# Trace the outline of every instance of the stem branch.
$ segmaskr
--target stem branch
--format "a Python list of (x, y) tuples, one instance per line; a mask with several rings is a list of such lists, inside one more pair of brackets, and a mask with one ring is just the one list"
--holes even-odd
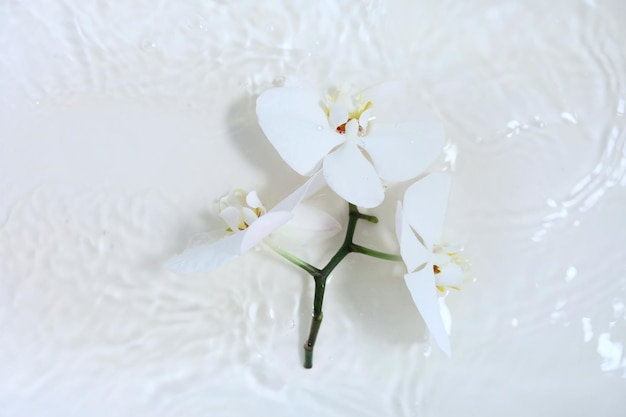
[(304, 367), (309, 370), (313, 365), (313, 352), (315, 344), (323, 319), (323, 313), (322, 309), (327, 279), (338, 264), (350, 253), (358, 253), (385, 260), (398, 261), (402, 259), (399, 255), (391, 254), (370, 249), (357, 244), (353, 243), (353, 238), (358, 220), (364, 220), (373, 223), (378, 223), (377, 217), (360, 213), (355, 205), (349, 203), (349, 218), (345, 237), (343, 243), (335, 254), (323, 268), (319, 269), (290, 253), (284, 250), (274, 243), (269, 240), (267, 242), (270, 247), (280, 255), (295, 265), (303, 269), (313, 277), (315, 282), (315, 291), (314, 296), (312, 320), (308, 338), (304, 346)]

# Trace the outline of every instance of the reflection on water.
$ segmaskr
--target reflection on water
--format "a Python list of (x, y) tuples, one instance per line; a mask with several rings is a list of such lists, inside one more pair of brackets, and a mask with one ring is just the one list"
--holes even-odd
[[(272, 415), (408, 416), (499, 415), (615, 415), (625, 409), (626, 367), (626, 259), (624, 251), (626, 192), (626, 55), (623, 50), (625, 5), (622, 1), (411, 2), (403, 1), (335, 2), (274, 1), (270, 4), (212, 1), (110, 2), (9, 0), (0, 4), (0, 119), (4, 130), (0, 171), (0, 415), (242, 415), (269, 409)], [(323, 85), (353, 84), (355, 90), (389, 79), (408, 79), (412, 94), (442, 118), (449, 141), (438, 167), (455, 173), (447, 228), (455, 241), (463, 241), (478, 282), (445, 298), (451, 315), (453, 358), (449, 360), (433, 349), (403, 284), (400, 271), (353, 257), (338, 269), (327, 293), (327, 312), (315, 370), (303, 372), (298, 354), (310, 317), (311, 287), (305, 277), (263, 251), (254, 252), (214, 274), (183, 278), (167, 274), (159, 265), (194, 233), (212, 229), (212, 199), (236, 187), (257, 188), (276, 201), (302, 180), (277, 158), (254, 121), (254, 97), (289, 74)], [(384, 224), (361, 237), (379, 236), (381, 244), (393, 241), (393, 224)], [(394, 212), (393, 201), (379, 212)]]

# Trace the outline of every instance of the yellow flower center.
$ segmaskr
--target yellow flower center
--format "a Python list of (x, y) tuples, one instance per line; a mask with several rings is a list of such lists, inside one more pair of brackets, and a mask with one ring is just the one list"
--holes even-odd
[(221, 199), (220, 198), (218, 210), (220, 215), (229, 226), (226, 230), (233, 233), (235, 228), (241, 231), (247, 229), (253, 221), (265, 214), (265, 210), (258, 200), (251, 204), (250, 196), (254, 194), (254, 200), (256, 200), (256, 193), (246, 194), (242, 189), (237, 189)]
[(346, 126), (350, 121), (355, 120), (359, 123), (357, 135), (364, 136), (367, 126), (361, 125), (362, 121), (360, 119), (364, 112), (365, 112), (372, 107), (372, 102), (365, 100), (363, 94), (359, 94), (356, 98), (347, 96), (338, 90), (328, 99), (328, 104), (325, 109), (328, 118), (330, 115), (330, 105), (339, 101), (338, 105), (345, 106), (348, 111), (348, 117), (345, 122), (336, 127), (336, 132), (340, 134), (346, 134)]

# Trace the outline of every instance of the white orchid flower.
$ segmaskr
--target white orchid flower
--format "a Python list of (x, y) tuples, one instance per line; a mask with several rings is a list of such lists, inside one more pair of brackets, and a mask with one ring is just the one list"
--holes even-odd
[(445, 323), (438, 297), (438, 291), (444, 292), (446, 288), (458, 288), (464, 280), (465, 271), (469, 265), (468, 261), (459, 255), (463, 247), (446, 246), (439, 244), (442, 232), (451, 180), (449, 175), (436, 173), (429, 175), (418, 181), (407, 189), (404, 196), (404, 206), (398, 201), (396, 221), (396, 231), (400, 246), (401, 255), (408, 272), (404, 278), (413, 300), (433, 337), (443, 352), (450, 356), (451, 352), (449, 337), (449, 323)]
[(385, 83), (352, 96), (339, 92), (324, 100), (316, 90), (308, 87), (290, 86), (270, 89), (261, 94), (257, 100), (256, 110), (260, 126), (269, 140), (287, 164), (301, 175), (310, 175), (321, 168), (328, 185), (341, 197), (351, 203), (368, 208), (378, 206), (384, 199), (384, 189), (382, 181), (404, 181), (415, 177), (425, 170), (438, 156), (444, 146), (444, 136), (441, 124), (433, 120), (417, 120), (417, 113), (409, 104), (406, 92), (401, 83)]
[[(189, 248), (182, 253), (169, 259), (165, 264), (166, 268), (173, 272), (184, 273), (208, 272), (241, 255), (259, 243), (265, 238), (294, 218), (294, 213), (301, 202), (318, 191), (325, 185), (322, 176), (318, 174), (310, 178), (307, 182), (286, 198), (280, 202), (272, 209), (266, 212), (257, 195), (254, 191), (246, 195), (243, 191), (237, 190), (220, 200), (220, 217), (226, 222), (228, 235), (212, 243)], [(319, 228), (333, 233), (339, 230), (340, 226), (336, 220), (330, 216), (319, 211), (315, 213), (307, 210), (311, 223), (319, 223)]]

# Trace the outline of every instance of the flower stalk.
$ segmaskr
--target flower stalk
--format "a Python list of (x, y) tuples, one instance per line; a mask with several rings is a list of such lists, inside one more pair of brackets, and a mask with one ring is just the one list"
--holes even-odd
[(304, 347), (304, 368), (309, 369), (313, 367), (313, 351), (323, 319), (323, 301), (326, 287), (326, 283), (331, 273), (346, 256), (351, 253), (358, 253), (386, 260), (399, 261), (403, 260), (399, 255), (391, 254), (370, 249), (354, 243), (353, 239), (358, 220), (365, 220), (372, 223), (377, 223), (378, 219), (374, 216), (364, 214), (359, 211), (356, 205), (349, 203), (349, 220), (346, 230), (346, 234), (342, 244), (333, 257), (329, 260), (328, 264), (321, 269), (315, 267), (274, 245), (270, 245), (276, 252), (295, 265), (303, 269), (313, 277), (315, 285), (312, 320), (309, 335)]

